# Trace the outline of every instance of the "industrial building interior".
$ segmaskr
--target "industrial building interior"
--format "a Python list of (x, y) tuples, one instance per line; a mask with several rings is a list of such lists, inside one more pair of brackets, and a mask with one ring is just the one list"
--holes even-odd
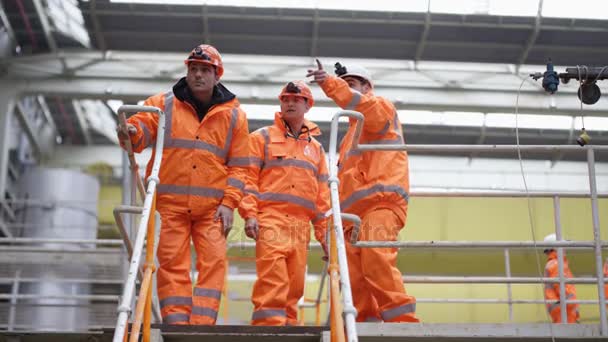
[[(293, 80), (303, 80), (317, 57), (328, 71), (337, 63), (358, 63), (371, 70), (375, 94), (391, 100), (397, 109), (408, 147), (411, 191), (407, 224), (398, 239), (421, 244), (400, 249), (397, 263), (409, 293), (417, 297), (417, 314), (425, 325), (358, 324), (359, 340), (407, 340), (426, 336), (438, 340), (607, 339), (608, 327), (600, 286), (602, 254), (608, 238), (608, 100), (603, 96), (583, 104), (578, 95), (582, 75), (595, 66), (600, 76), (583, 80), (606, 92), (608, 68), (608, 15), (601, 0), (487, 0), (332, 1), (308, 1), (0, 0), (0, 341), (64, 341), (91, 336), (100, 341), (110, 340), (118, 318), (117, 308), (127, 277), (129, 258), (112, 210), (129, 202), (132, 183), (128, 160), (116, 136), (119, 106), (141, 104), (149, 96), (166, 91), (186, 72), (183, 60), (197, 44), (212, 44), (221, 52), (225, 71), (221, 82), (236, 95), (247, 115), (250, 133), (273, 122), (282, 85)], [(542, 248), (480, 247), (429, 246), (430, 242), (536, 242), (557, 229), (564, 240), (581, 244), (566, 250), (580, 299), (580, 324), (551, 324), (545, 309), (542, 278), (545, 261)], [(330, 341), (327, 267), (317, 242), (310, 243), (305, 294), (301, 301), (301, 325), (318, 330), (238, 330), (229, 338), (225, 330), (203, 331), (210, 340), (282, 337), (300, 341)], [(255, 278), (255, 243), (243, 232), (243, 220), (237, 217), (229, 241), (227, 280), (217, 326), (248, 326), (251, 315), (251, 288)], [(322, 129), (320, 140), (328, 152), (332, 117), (340, 109), (312, 83), (315, 105), (306, 116)], [(549, 60), (559, 74), (570, 71), (573, 78), (551, 94), (542, 87)], [(194, 330), (181, 340), (178, 332), (162, 326), (157, 316), (153, 322), (166, 342), (196, 340)], [(479, 148), (494, 146), (546, 146), (522, 151), (520, 160), (517, 149)], [(146, 168), (151, 148), (136, 156), (140, 171)], [(134, 239), (137, 222), (127, 219), (127, 230)], [(577, 141), (585, 132), (591, 138), (586, 146), (578, 146)], [(343, 119), (338, 130), (339, 138), (345, 134), (347, 124)], [(453, 150), (445, 145), (472, 147)]]

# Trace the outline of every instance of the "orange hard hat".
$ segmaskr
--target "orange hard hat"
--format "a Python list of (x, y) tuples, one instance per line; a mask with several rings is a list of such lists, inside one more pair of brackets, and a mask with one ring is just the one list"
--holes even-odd
[(294, 96), (301, 97), (307, 99), (311, 108), (314, 104), (314, 99), (312, 95), (311, 89), (307, 86), (305, 82), (299, 80), (297, 81), (293, 81), (286, 84), (283, 88), (279, 96), (278, 97), (280, 101), (284, 96)]
[(205, 44), (201, 44), (193, 49), (187, 58), (184, 62), (187, 66), (191, 62), (207, 64), (215, 66), (218, 77), (222, 76), (224, 71), (223, 66), (222, 59), (220, 54), (216, 48), (210, 45)]

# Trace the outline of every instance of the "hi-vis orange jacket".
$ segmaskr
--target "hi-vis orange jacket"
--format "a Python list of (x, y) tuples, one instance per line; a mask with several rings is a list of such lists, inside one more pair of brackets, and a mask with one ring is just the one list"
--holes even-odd
[[(170, 92), (149, 97), (143, 105), (157, 107), (164, 110), (166, 117), (163, 158), (159, 176), (160, 182), (157, 188), (158, 196), (158, 205), (186, 209), (194, 216), (204, 214), (216, 209), (219, 204), (235, 209), (242, 198), (249, 160), (248, 155), (248, 129), (246, 115), (240, 108), (236, 98), (214, 106), (208, 110), (201, 123), (194, 108), (189, 104), (178, 99)], [(149, 146), (155, 146), (158, 126), (158, 117), (151, 113), (137, 113), (127, 120), (137, 127), (137, 133), (131, 137), (135, 153)], [(148, 164), (146, 175), (150, 174), (153, 161), (152, 157)]]
[(325, 243), (326, 220), (324, 215), (329, 209), (328, 171), (323, 147), (318, 141), (310, 136), (316, 136), (321, 134), (318, 125), (304, 119), (304, 126), (308, 128), (309, 137), (305, 132), (297, 140), (287, 136), (288, 131), (279, 113), (275, 113), (275, 124), (250, 133), (250, 147), (251, 165), (246, 190), (247, 194), (239, 206), (239, 213), (244, 218), (258, 218), (258, 213), (271, 210), (286, 217), (285, 222), (289, 222), (289, 216), (306, 222), (311, 221), (314, 226), (316, 239), (320, 242)]
[[(380, 206), (394, 210), (405, 223), (407, 205), (409, 198), (409, 178), (408, 157), (405, 151), (380, 152), (374, 151), (363, 152), (352, 149), (356, 121), (351, 118), (349, 128), (340, 145), (339, 177), (340, 181), (339, 191), (342, 211), (359, 215)], [(402, 128), (394, 105), (384, 98), (376, 96), (371, 92), (364, 95), (350, 88), (345, 80), (330, 75), (321, 85), (324, 92), (329, 97), (341, 108), (361, 112), (365, 118), (359, 144), (404, 144)]]
[[(556, 278), (559, 276), (557, 251), (554, 250), (549, 253), (544, 275), (547, 278)], [(561, 300), (560, 297), (559, 283), (546, 283), (544, 293), (546, 300)], [(559, 302), (547, 304), (547, 309), (552, 319), (553, 323), (566, 323), (561, 321), (561, 308)], [(567, 323), (576, 323), (579, 319), (579, 304), (567, 304), (566, 308), (567, 312)], [(565, 286), (565, 294), (567, 300), (577, 300), (575, 284), (566, 283)], [(565, 278), (573, 278), (573, 275), (569, 267), (566, 257), (564, 255), (564, 274)]]

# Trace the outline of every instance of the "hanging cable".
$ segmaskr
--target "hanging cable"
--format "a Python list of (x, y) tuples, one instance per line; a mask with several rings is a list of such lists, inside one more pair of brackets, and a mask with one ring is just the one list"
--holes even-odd
[[(534, 244), (534, 251), (539, 279), (542, 286), (542, 278), (544, 273), (541, 269), (541, 264), (536, 241), (537, 242), (534, 223), (534, 217), (532, 209), (531, 200), (524, 170), (523, 161), (521, 153), (518, 121), (519, 99), (522, 88), (527, 79), (524, 78), (519, 86), (516, 99), (515, 112), (515, 127), (516, 139), (517, 153), (520, 166), (520, 169), (527, 201), (528, 215), (533, 244)], [(549, 324), (552, 342), (555, 342), (555, 338), (552, 324)], [(544, 310), (549, 323), (552, 323), (551, 318), (547, 310)], [(543, 293), (542, 295), (545, 308), (547, 308), (547, 301)]]

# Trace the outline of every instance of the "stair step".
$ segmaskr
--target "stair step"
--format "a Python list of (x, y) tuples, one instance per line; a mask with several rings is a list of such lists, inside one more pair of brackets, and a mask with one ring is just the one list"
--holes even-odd
[(319, 342), (323, 331), (329, 329), (328, 327), (318, 326), (295, 326), (275, 327), (259, 326), (237, 325), (197, 326), (154, 325), (153, 328), (160, 329), (164, 342), (192, 342), (199, 341), (203, 338), (210, 341), (226, 342), (239, 341), (250, 341), (254, 338), (256, 342), (277, 342), (281, 341), (296, 342)]

